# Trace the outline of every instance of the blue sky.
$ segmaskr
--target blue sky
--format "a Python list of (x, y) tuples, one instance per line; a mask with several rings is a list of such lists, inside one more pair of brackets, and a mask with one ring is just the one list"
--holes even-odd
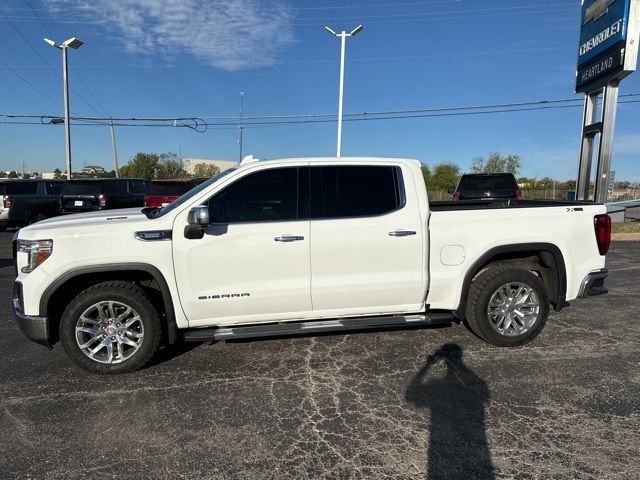
[[(76, 115), (147, 116), (238, 116), (240, 91), (245, 91), (246, 116), (329, 113), (337, 111), (339, 41), (324, 30), (323, 25), (349, 30), (361, 22), (365, 30), (347, 43), (345, 112), (431, 108), (581, 97), (573, 93), (580, 9), (580, 0), (344, 0), (309, 1), (295, 0), (95, 0), (0, 0), (0, 59), (13, 70), (0, 63), (0, 113), (62, 115), (60, 53), (44, 43), (42, 37), (51, 36), (60, 41), (75, 35), (86, 43), (80, 50), (70, 52), (71, 110)], [(410, 156), (430, 164), (452, 160), (467, 170), (473, 158), (494, 151), (521, 155), (525, 176), (573, 178), (577, 169), (581, 107), (517, 113), (354, 122), (344, 123), (343, 155)], [(138, 152), (180, 152), (186, 157), (229, 159), (238, 158), (237, 128), (212, 128), (202, 134), (186, 128), (117, 127), (116, 134), (121, 165)], [(24, 160), (28, 170), (47, 171), (64, 167), (64, 132), (61, 126), (0, 124), (0, 169), (20, 169)], [(335, 154), (336, 124), (326, 123), (245, 128), (244, 152), (262, 158)], [(619, 105), (613, 165), (619, 179), (640, 180), (640, 102)], [(112, 167), (109, 129), (103, 126), (74, 126), (72, 132), (74, 170), (84, 163)], [(640, 75), (634, 74), (623, 81), (620, 94), (640, 92)]]

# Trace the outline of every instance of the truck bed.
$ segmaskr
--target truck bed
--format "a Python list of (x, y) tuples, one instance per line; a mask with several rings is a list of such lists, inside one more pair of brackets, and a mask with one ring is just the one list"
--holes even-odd
[(489, 209), (522, 208), (555, 207), (561, 206), (570, 207), (593, 206), (598, 204), (588, 201), (571, 201), (549, 200), (506, 199), (489, 199), (485, 200), (440, 201), (429, 202), (430, 211), (447, 211), (466, 210)]

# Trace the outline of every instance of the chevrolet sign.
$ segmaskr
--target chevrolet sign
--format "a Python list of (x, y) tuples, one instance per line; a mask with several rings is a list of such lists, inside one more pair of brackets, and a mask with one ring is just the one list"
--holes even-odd
[(578, 65), (582, 65), (614, 45), (626, 40), (626, 23), (628, 16), (630, 0), (584, 0), (582, 8), (582, 26), (580, 34), (579, 59)]
[(609, 5), (613, 4), (617, 0), (597, 0), (586, 9), (583, 20), (583, 25), (593, 20), (597, 20), (605, 14), (607, 13)]
[(587, 91), (600, 88), (614, 77), (620, 79), (635, 70), (640, 29), (640, 0), (582, 0), (580, 40), (578, 50), (578, 59), (576, 83), (576, 92)]

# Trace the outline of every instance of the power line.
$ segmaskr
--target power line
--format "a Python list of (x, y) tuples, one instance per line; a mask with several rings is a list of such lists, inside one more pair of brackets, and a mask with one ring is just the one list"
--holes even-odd
[[(527, 102), (516, 102), (500, 104), (476, 105), (422, 109), (392, 110), (368, 112), (349, 113), (345, 114), (345, 121), (395, 120), (401, 119), (456, 116), (496, 114), (555, 109), (579, 108), (581, 99), (556, 99)], [(178, 118), (166, 117), (81, 117), (72, 117), (76, 125), (101, 125), (101, 122), (113, 121), (115, 125), (133, 127), (187, 127), (203, 133), (202, 126), (236, 128), (239, 124), (239, 117), (182, 117)], [(243, 125), (250, 127), (335, 122), (336, 114), (313, 114), (311, 115), (295, 115), (244, 117)], [(6, 114), (0, 114), (1, 118), (16, 119), (32, 119), (21, 124), (49, 123), (43, 120), (56, 117), (46, 115)], [(640, 93), (621, 94), (621, 104), (640, 103), (640, 100), (634, 100)], [(42, 122), (32, 122), (36, 118), (40, 118)], [(193, 122), (191, 126), (185, 122)]]

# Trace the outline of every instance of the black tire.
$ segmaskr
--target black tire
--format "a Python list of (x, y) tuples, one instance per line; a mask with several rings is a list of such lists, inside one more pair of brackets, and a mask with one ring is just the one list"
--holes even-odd
[(48, 218), (47, 215), (41, 212), (33, 212), (29, 217), (27, 223), (29, 225), (33, 224), (40, 221), (44, 220)]
[[(466, 318), (468, 327), (480, 338), (493, 345), (503, 347), (514, 347), (526, 344), (534, 339), (542, 330), (546, 323), (549, 312), (549, 297), (546, 289), (541, 279), (529, 270), (527, 266), (511, 265), (491, 267), (479, 275), (471, 284), (467, 303)], [(518, 283), (523, 284), (533, 289), (538, 300), (539, 308), (537, 317), (525, 333), (518, 335), (508, 336), (499, 332), (492, 322), (488, 313), (489, 302), (500, 287), (510, 283)]]
[[(67, 355), (79, 366), (94, 373), (105, 374), (130, 372), (143, 368), (151, 359), (157, 350), (159, 345), (162, 331), (159, 314), (149, 297), (141, 287), (133, 283), (122, 281), (108, 281), (91, 286), (83, 291), (70, 302), (62, 315), (59, 331), (61, 342)], [(111, 301), (130, 308), (136, 313), (140, 320), (136, 321), (144, 337), (132, 340), (139, 344), (138, 348), (128, 357), (118, 363), (102, 363), (89, 357), (80, 347), (79, 340), (76, 339), (76, 327), (82, 315), (97, 304)], [(117, 334), (113, 336), (105, 332), (102, 336), (107, 343), (109, 339), (117, 339), (111, 346), (116, 345), (122, 342), (123, 348), (132, 348), (124, 346), (124, 341), (132, 338), (124, 338), (127, 334)], [(92, 345), (100, 345), (100, 340)], [(93, 335), (87, 335), (90, 340)]]

